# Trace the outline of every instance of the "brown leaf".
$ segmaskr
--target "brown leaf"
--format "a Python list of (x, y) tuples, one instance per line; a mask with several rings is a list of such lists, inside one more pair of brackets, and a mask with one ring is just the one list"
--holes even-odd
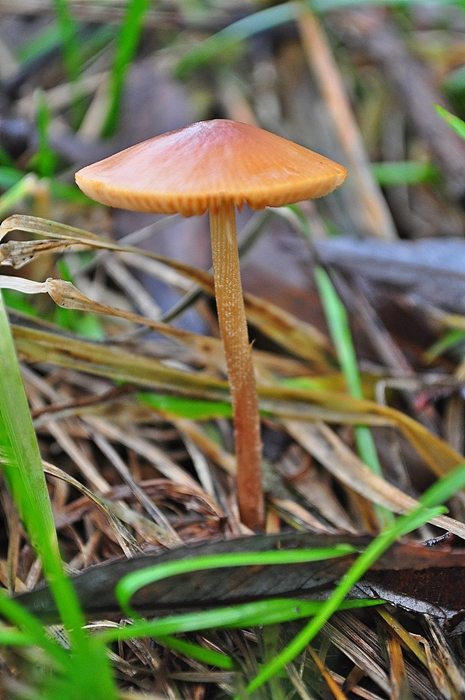
[[(239, 603), (273, 597), (292, 597), (319, 598), (330, 593), (357, 555), (348, 555), (316, 562), (284, 565), (231, 567), (183, 574), (150, 584), (138, 591), (132, 598), (131, 605), (142, 614), (149, 616), (180, 609)], [(353, 592), (354, 596), (382, 597), (408, 609), (427, 611), (432, 614), (446, 616), (465, 607), (465, 550), (445, 548), (441, 550), (419, 545), (397, 543), (380, 558)], [(254, 536), (179, 548), (159, 555), (152, 555), (95, 566), (73, 579), (75, 588), (87, 615), (92, 618), (118, 614), (119, 608), (114, 593), (117, 582), (128, 573), (158, 564), (200, 556), (224, 553), (264, 551), (283, 549), (332, 547), (343, 542), (363, 551), (372, 539), (368, 536), (291, 534), (276, 536)], [(21, 603), (30, 611), (47, 620), (57, 619), (52, 597), (46, 587), (20, 597)]]

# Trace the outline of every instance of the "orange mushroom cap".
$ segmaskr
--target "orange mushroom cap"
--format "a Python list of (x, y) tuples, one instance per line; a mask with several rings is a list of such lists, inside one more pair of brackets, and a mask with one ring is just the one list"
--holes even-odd
[(169, 214), (180, 213), (185, 216), (200, 215), (209, 210), (216, 210), (222, 201), (233, 202), (240, 210), (245, 203), (256, 210), (289, 204), (326, 195), (343, 183), (348, 173), (344, 167), (293, 142), (256, 127), (228, 120), (220, 119), (195, 123), (186, 127), (148, 140), (80, 170), (76, 175), (76, 182), (83, 192), (98, 202), (115, 207), (144, 212)]

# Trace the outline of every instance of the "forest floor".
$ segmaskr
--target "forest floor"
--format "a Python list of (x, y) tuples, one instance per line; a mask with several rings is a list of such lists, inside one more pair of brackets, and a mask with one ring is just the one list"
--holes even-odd
[[(151, 563), (230, 553), (226, 570), (203, 569), (150, 584), (133, 604), (149, 618), (178, 617), (172, 630), (113, 643), (110, 654), (120, 696), (203, 700), (226, 697), (432, 700), (465, 697), (465, 663), (463, 646), (465, 503), (462, 490), (449, 499), (447, 515), (435, 511), (365, 572), (350, 598), (388, 601), (385, 605), (337, 611), (268, 682), (255, 690), (252, 681), (306, 629), (307, 619), (250, 616), (232, 630), (220, 611), (216, 623), (194, 626), (181, 615), (282, 598), (327, 599), (354, 560), (354, 553), (316, 563), (240, 563), (237, 553), (347, 546), (360, 553), (401, 514), (414, 508), (424, 491), (463, 462), (465, 410), (465, 139), (465, 125), (449, 115), (465, 118), (465, 10), (460, 2), (355, 3), (344, 0), (281, 3), (0, 0), (0, 211), (4, 236), (0, 245), (1, 283), (45, 470), (60, 548), (69, 575), (91, 570), (76, 586), (91, 630), (111, 629), (123, 619), (113, 591), (121, 575)], [(76, 170), (136, 143), (200, 120), (224, 118), (259, 126), (344, 164), (349, 174), (344, 186), (320, 200), (255, 212), (246, 207), (237, 215), (243, 285), (260, 400), (266, 518), (264, 531), (254, 534), (242, 523), (238, 507), (231, 407), (212, 290), (208, 217), (163, 216), (106, 208), (87, 199), (73, 183)], [(42, 582), (43, 570), (5, 484), (1, 486), (0, 583), (11, 594), (28, 594)], [(4, 696), (34, 697), (34, 655), (5, 646), (0, 653)], [(47, 622), (57, 622), (54, 603), (33, 593), (23, 603)]]

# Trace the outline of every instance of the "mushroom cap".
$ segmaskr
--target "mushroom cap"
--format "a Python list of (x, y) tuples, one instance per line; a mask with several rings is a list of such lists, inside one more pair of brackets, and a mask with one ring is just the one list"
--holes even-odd
[(222, 201), (233, 202), (240, 210), (245, 203), (256, 210), (289, 204), (326, 195), (344, 182), (347, 172), (344, 167), (293, 142), (256, 127), (228, 120), (220, 119), (195, 123), (181, 129), (155, 137), (82, 169), (76, 175), (76, 182), (83, 192), (98, 202), (115, 207), (144, 212), (169, 214), (180, 213), (185, 216), (200, 215), (209, 210), (216, 210)]

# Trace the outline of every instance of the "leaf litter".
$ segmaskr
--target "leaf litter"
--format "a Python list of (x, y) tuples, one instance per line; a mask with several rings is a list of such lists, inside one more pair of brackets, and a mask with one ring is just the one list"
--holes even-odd
[[(213, 551), (218, 546), (235, 549), (233, 537), (250, 535), (239, 521), (234, 489), (235, 465), (224, 360), (210, 308), (202, 295), (195, 305), (210, 334), (191, 332), (152, 317), (139, 313), (129, 276), (123, 280), (123, 269), (141, 270), (185, 292), (196, 287), (211, 296), (212, 276), (194, 265), (93, 234), (80, 227), (17, 214), (1, 224), (4, 235), (20, 231), (24, 239), (0, 244), (0, 264), (20, 270), (28, 264), (25, 277), (2, 276), (1, 287), (29, 294), (48, 294), (59, 307), (83, 315), (98, 315), (102, 339), (83, 338), (77, 325), (68, 330), (51, 321), (55, 314), (49, 301), (39, 301), (40, 315), (34, 319), (12, 311), (14, 341), (25, 365), (24, 378), (40, 441), (64, 558), (74, 574), (88, 570), (104, 577), (103, 591), (113, 594), (112, 566), (130, 565), (138, 557), (194, 545)], [(324, 258), (342, 272), (349, 289), (356, 290), (359, 275), (369, 277), (377, 315), (370, 329), (357, 305), (351, 312), (366, 385), (365, 399), (355, 399), (346, 394), (332, 346), (313, 306), (305, 320), (261, 294), (246, 293), (247, 317), (259, 339), (254, 346), (266, 450), (265, 479), (269, 502), (268, 532), (313, 530), (349, 543), (353, 534), (376, 531), (373, 503), (400, 514), (414, 507), (426, 483), (462, 462), (456, 440), (439, 438), (464, 429), (459, 353), (435, 359), (435, 372), (455, 380), (448, 393), (437, 396), (421, 383), (430, 369), (424, 357), (429, 345), (408, 332), (413, 316), (435, 340), (453, 319), (443, 312), (462, 308), (430, 309), (437, 297), (418, 298), (425, 266), (418, 257), (410, 265), (416, 278), (407, 285), (377, 273), (354, 244), (342, 262), (330, 239), (320, 246)], [(451, 516), (437, 515), (430, 523), (460, 538), (416, 548), (405, 542), (361, 583), (363, 594), (377, 597), (390, 591), (393, 608), (338, 613), (324, 628), (314, 647), (287, 669), (296, 697), (462, 697), (463, 667), (450, 634), (459, 634), (464, 603), (460, 598), (438, 605), (437, 586), (456, 587), (463, 567), (464, 510), (460, 494), (451, 505)], [(297, 17), (300, 36), (283, 49), (274, 69), (284, 75), (297, 50), (316, 78), (324, 107), (336, 122), (335, 132), (355, 173), (346, 203), (347, 226), (393, 241), (397, 227), (370, 172), (365, 146), (354, 120), (349, 137), (340, 129), (351, 109), (320, 21), (305, 11)], [(167, 652), (161, 641), (121, 641), (113, 660), (127, 685), (149, 697), (154, 688), (165, 697), (205, 697), (207, 683), (230, 696), (237, 681), (237, 672), (216, 672), (180, 651)], [(256, 673), (262, 647), (281, 648), (299, 626), (294, 622), (281, 626), (276, 640), (258, 630), (214, 631), (185, 636), (209, 647), (235, 653), (249, 679)], [(36, 586), (41, 570), (22, 531), (0, 563), (1, 583), (18, 592)], [(385, 468), (403, 473), (402, 487), (370, 472), (354, 451), (353, 425), (370, 425), (381, 449), (381, 430), (390, 436)], [(357, 26), (364, 50), (382, 64), (383, 52), (373, 48), (374, 27), (382, 28), (396, 45), (390, 18), (384, 23), (377, 7), (366, 10), (347, 12), (351, 30)], [(369, 345), (381, 332), (380, 319), (393, 345), (401, 348), (418, 383), (412, 389)], [(83, 263), (75, 284), (59, 279), (51, 260), (83, 258), (92, 256), (92, 268)], [(385, 99), (382, 89), (374, 90), (359, 121), (367, 130), (367, 114), (381, 114), (375, 99)], [(390, 267), (403, 255), (401, 242), (395, 241), (387, 254)], [(207, 598), (221, 584), (209, 574), (195, 579), (208, 587)], [(342, 570), (333, 561), (327, 575), (328, 589), (334, 587)], [(254, 578), (248, 570), (239, 574), (245, 599)], [(385, 308), (398, 304), (404, 316), (395, 326)], [(312, 206), (308, 218), (324, 231), (326, 221)], [(167, 398), (162, 407), (141, 399), (141, 392)], [(178, 587), (187, 603), (192, 603), (191, 580)], [(226, 87), (219, 98), (228, 117), (240, 103), (228, 108)], [(118, 266), (113, 276), (100, 259), (103, 253)], [(376, 401), (376, 388), (385, 385), (387, 406)], [(246, 537), (237, 551), (260, 544), (256, 538)], [(435, 537), (437, 529), (423, 528), (418, 540)], [(339, 16), (329, 17), (331, 32), (340, 32)], [(292, 571), (279, 573), (290, 593)], [(203, 402), (201, 423), (194, 420), (196, 402)], [(288, 108), (298, 120), (299, 106), (290, 99)], [(96, 89), (91, 80), (88, 89), (98, 107)], [(443, 279), (444, 271), (433, 267), (432, 277)], [(272, 593), (264, 584), (257, 595), (266, 597)], [(287, 293), (277, 271), (276, 287)], [(337, 202), (328, 205), (337, 222)], [(415, 220), (415, 205), (403, 214)], [(324, 387), (306, 384), (304, 380), (323, 381)], [(231, 595), (229, 577), (221, 585)], [(257, 94), (257, 112), (264, 96)], [(464, 326), (459, 315), (454, 325)]]

